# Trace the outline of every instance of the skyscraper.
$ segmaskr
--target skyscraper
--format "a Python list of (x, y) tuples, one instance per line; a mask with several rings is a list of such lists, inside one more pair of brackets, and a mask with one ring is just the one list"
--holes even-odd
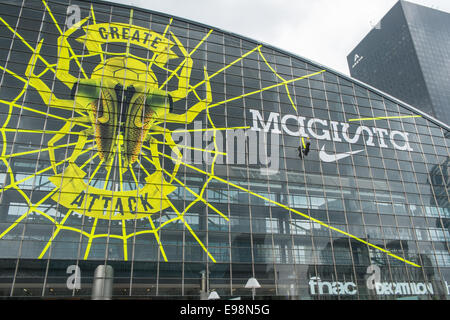
[(351, 76), (398, 98), (448, 124), (450, 119), (450, 14), (445, 12), (400, 0), (393, 7), (356, 47), (347, 57)]

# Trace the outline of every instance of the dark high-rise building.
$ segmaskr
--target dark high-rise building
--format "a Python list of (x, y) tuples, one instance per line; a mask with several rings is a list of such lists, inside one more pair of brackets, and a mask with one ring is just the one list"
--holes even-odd
[(450, 120), (450, 14), (437, 10), (404, 1), (399, 1), (394, 6), (354, 49), (347, 57), (351, 76), (394, 96), (448, 124)]

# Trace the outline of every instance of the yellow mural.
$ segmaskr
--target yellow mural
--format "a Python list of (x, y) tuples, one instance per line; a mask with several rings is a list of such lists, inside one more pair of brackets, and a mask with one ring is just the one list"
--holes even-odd
[[(129, 240), (141, 234), (153, 235), (164, 260), (168, 261), (161, 238), (162, 228), (173, 222), (181, 222), (212, 261), (217, 261), (190, 225), (187, 218), (190, 208), (201, 202), (222, 219), (229, 221), (229, 215), (220, 211), (204, 198), (210, 181), (222, 183), (318, 223), (322, 226), (359, 241), (413, 266), (418, 265), (346, 232), (324, 223), (305, 214), (221, 178), (215, 174), (216, 157), (220, 154), (216, 142), (216, 131), (235, 129), (216, 127), (209, 109), (278, 87), (284, 88), (294, 111), (298, 110), (292, 98), (289, 85), (295, 82), (321, 75), (325, 69), (296, 78), (287, 79), (276, 72), (261, 51), (260, 44), (212, 74), (203, 69), (203, 80), (191, 85), (192, 56), (206, 41), (214, 30), (209, 30), (189, 53), (170, 28), (170, 22), (161, 34), (133, 24), (133, 9), (130, 13), (129, 23), (97, 23), (93, 6), (89, 15), (66, 30), (61, 29), (47, 3), (42, 0), (59, 33), (57, 62), (50, 63), (42, 52), (45, 37), (34, 48), (0, 16), (0, 21), (32, 52), (25, 74), (21, 75), (1, 66), (0, 68), (23, 83), (23, 89), (13, 100), (0, 102), (8, 108), (10, 114), (0, 129), (3, 142), (1, 161), (7, 166), (10, 183), (1, 190), (16, 189), (29, 205), (27, 210), (0, 234), (1, 239), (32, 213), (38, 213), (56, 226), (38, 258), (44, 257), (62, 229), (79, 233), (89, 240), (83, 258), (88, 259), (94, 238), (114, 238), (122, 240), (124, 261), (129, 259)], [(211, 80), (250, 55), (258, 56), (273, 73), (279, 82), (273, 85), (218, 102), (212, 102)], [(172, 130), (167, 129), (167, 124), (180, 124), (182, 130), (201, 113), (207, 118), (207, 130), (212, 130), (214, 149), (201, 151), (213, 154), (212, 164), (205, 171), (182, 161), (182, 146), (178, 146), (172, 139)], [(63, 121), (60, 130), (54, 131), (8, 127), (13, 109), (22, 109)], [(53, 135), (45, 148), (8, 155), (6, 132), (46, 134)], [(48, 152), (51, 165), (17, 181), (8, 159), (38, 152)], [(44, 197), (35, 203), (20, 188), (21, 184), (42, 174), (52, 172), (50, 179), (55, 188)], [(197, 193), (177, 177), (180, 166), (188, 168), (202, 175), (205, 181)], [(48, 109), (47, 113), (23, 105), (18, 102), (29, 89), (36, 90)], [(168, 197), (180, 185), (195, 198), (181, 212)], [(47, 73), (52, 74), (73, 93), (66, 99), (59, 98), (43, 80)], [(95, 233), (98, 220), (121, 221), (122, 234)], [(41, 210), (40, 205), (50, 198), (68, 210), (61, 218), (57, 219)], [(72, 213), (78, 213), (94, 220), (91, 230), (65, 225)], [(127, 232), (126, 221), (147, 218), (151, 228), (146, 230)], [(173, 103), (186, 98), (190, 93), (197, 99), (181, 114), (172, 112)], [(151, 216), (166, 209), (173, 211), (177, 216), (156, 226)], [(75, 39), (84, 46), (86, 53), (82, 55), (76, 55), (69, 41), (80, 28), (85, 34)], [(86, 56), (97, 56), (101, 61), (90, 74), (84, 69), (81, 60)], [(150, 57), (138, 57), (129, 50), (132, 44), (150, 52)], [(133, 177), (135, 188), (127, 191), (122, 178), (127, 173)], [(108, 44), (126, 44), (126, 52), (108, 52)], [(93, 186), (99, 171), (105, 172), (104, 187)], [(152, 70), (156, 67), (167, 72), (167, 78), (160, 81)], [(54, 114), (51, 110), (68, 110), (74, 115), (67, 118)], [(160, 144), (168, 145), (175, 157), (170, 156), (157, 149)], [(168, 68), (168, 61), (181, 58), (181, 62), (174, 68)], [(170, 171), (161, 162), (165, 158), (174, 163)], [(177, 89), (169, 91), (167, 83), (177, 81)], [(64, 148), (71, 151), (61, 159), (58, 152)], [(70, 72), (75, 64), (80, 78)], [(46, 67), (37, 71), (38, 62)], [(88, 152), (90, 156), (87, 160), (80, 161)], [(71, 136), (75, 141), (66, 143)], [(181, 52), (183, 56), (179, 57), (175, 52)]]

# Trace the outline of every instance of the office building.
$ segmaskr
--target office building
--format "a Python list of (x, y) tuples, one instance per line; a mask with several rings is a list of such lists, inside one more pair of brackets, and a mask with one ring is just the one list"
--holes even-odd
[(397, 3), (348, 55), (347, 59), (351, 76), (383, 91), (415, 107), (447, 124), (450, 124), (450, 52), (450, 36), (448, 32), (450, 28), (450, 14), (445, 12), (401, 0)]
[[(102, 294), (95, 290), (94, 272), (103, 270), (112, 277), (111, 299), (202, 299), (214, 289), (222, 299), (252, 297), (252, 291), (244, 286), (253, 277), (262, 286), (254, 291), (256, 299), (447, 299), (450, 279), (449, 230), (449, 127), (428, 115), (365, 84), (303, 58), (256, 41), (184, 19), (142, 9), (100, 1), (52, 1), (16, 0), (0, 2), (0, 123), (1, 143), (0, 179), (0, 297), (5, 298), (89, 298)], [(299, 158), (303, 143), (310, 143), (309, 154)]]

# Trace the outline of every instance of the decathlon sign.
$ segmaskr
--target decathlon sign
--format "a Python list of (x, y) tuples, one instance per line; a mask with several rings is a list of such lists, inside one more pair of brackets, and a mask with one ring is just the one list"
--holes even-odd
[[(379, 266), (372, 264), (367, 269), (366, 289), (378, 295), (394, 295), (398, 296), (417, 295), (434, 295), (434, 289), (432, 283), (422, 282), (409, 282), (405, 281), (399, 282), (381, 281), (381, 271)], [(310, 294), (313, 295), (354, 295), (358, 293), (357, 285), (354, 282), (324, 281), (319, 277), (311, 277), (308, 282)], [(450, 289), (447, 281), (444, 282), (448, 293)]]
[[(424, 295), (428, 294), (433, 295), (434, 291), (433, 287), (431, 283), (425, 283), (421, 282), (417, 283), (401, 282), (376, 282), (370, 285), (367, 285), (367, 289), (373, 290), (378, 295)], [(353, 282), (323, 281), (318, 277), (311, 277), (308, 283), (311, 296), (312, 295), (355, 295), (358, 291), (357, 285)]]
[(374, 290), (377, 295), (417, 295), (434, 294), (433, 287), (431, 283), (416, 282), (391, 282), (381, 281), (381, 271), (379, 266), (373, 264), (368, 267), (366, 271), (368, 275), (366, 282), (367, 289)]
[[(284, 133), (291, 136), (298, 137), (311, 137), (318, 140), (341, 142), (346, 142), (350, 144), (355, 144), (363, 138), (365, 146), (378, 146), (382, 148), (392, 148), (403, 151), (413, 151), (409, 143), (408, 133), (401, 131), (360, 125), (355, 128), (351, 128), (354, 133), (350, 133), (350, 124), (336, 121), (313, 118), (307, 119), (306, 117), (289, 114), (282, 116), (278, 113), (271, 111), (266, 119), (259, 110), (250, 109), (252, 121), (251, 130), (280, 134)], [(321, 160), (327, 162), (333, 162), (364, 150), (359, 150), (337, 155), (330, 155), (325, 152), (324, 146), (322, 146), (320, 153)]]

